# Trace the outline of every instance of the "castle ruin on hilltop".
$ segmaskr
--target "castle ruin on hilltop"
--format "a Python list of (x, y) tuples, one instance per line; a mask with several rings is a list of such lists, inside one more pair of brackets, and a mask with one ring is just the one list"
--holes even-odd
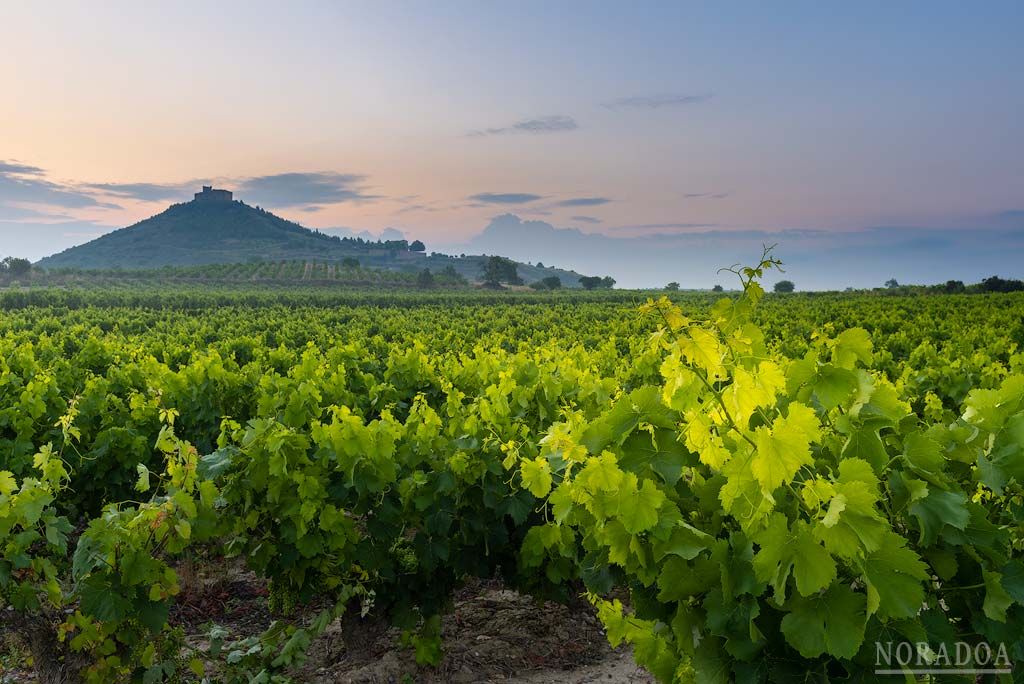
[(229, 202), (233, 200), (233, 195), (231, 191), (220, 189), (215, 189), (211, 186), (202, 186), (202, 191), (194, 194), (194, 201), (224, 201)]

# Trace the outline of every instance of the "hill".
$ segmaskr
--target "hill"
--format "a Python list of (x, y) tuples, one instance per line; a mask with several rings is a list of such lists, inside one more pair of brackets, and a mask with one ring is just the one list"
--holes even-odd
[[(126, 228), (116, 230), (91, 241), (42, 259), (36, 266), (45, 269), (152, 269), (161, 267), (266, 262), (312, 262), (340, 264), (355, 259), (362, 268), (415, 273), (427, 268), (436, 274), (450, 268), (470, 281), (479, 281), (486, 256), (456, 256), (412, 250), (406, 240), (370, 241), (359, 238), (334, 236), (309, 229), (264, 210), (230, 198), (229, 193), (204, 199), (205, 190), (192, 201), (173, 205), (161, 213)], [(580, 274), (566, 270), (518, 263), (519, 276), (528, 284), (549, 276), (558, 276), (565, 287), (577, 287)]]

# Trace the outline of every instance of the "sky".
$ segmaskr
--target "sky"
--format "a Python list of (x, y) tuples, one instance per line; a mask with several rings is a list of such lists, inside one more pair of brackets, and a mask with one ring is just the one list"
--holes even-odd
[[(320, 230), (397, 230), (448, 252), (489, 244), (484, 230), (509, 213), (521, 222), (497, 222), (505, 230), (540, 221), (620, 256), (609, 269), (623, 284), (654, 285), (643, 255), (669, 244), (703, 245), (714, 258), (756, 258), (752, 237), (778, 240), (780, 257), (809, 255), (804, 282), (819, 288), (863, 284), (813, 261), (816, 245), (869, 260), (899, 249), (910, 277), (927, 277), (919, 261), (940, 256), (913, 246), (967, 236), (998, 243), (973, 250), (950, 248), (935, 273), (1024, 275), (1019, 236), (1024, 227), (1024, 4), (1017, 2), (811, 3), (453, 2), (137, 3), (3, 3), (0, 11), (0, 207), (0, 252), (36, 259), (145, 218), (191, 196), (203, 182), (234, 190), (238, 198)], [(544, 241), (535, 246), (533, 261), (544, 260)]]

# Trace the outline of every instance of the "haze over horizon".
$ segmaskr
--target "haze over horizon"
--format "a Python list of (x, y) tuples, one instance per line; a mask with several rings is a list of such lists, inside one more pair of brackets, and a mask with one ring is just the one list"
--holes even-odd
[(624, 286), (659, 286), (671, 278), (687, 286), (710, 286), (716, 267), (753, 257), (760, 242), (776, 242), (800, 289), (878, 285), (888, 276), (910, 282), (1024, 276), (1024, 46), (1019, 38), (1024, 5), (998, 1), (979, 7), (946, 3), (705, 7), (696, 5), (518, 4), (306, 3), (285, 9), (268, 3), (184, 3), (168, 8), (113, 1), (98, 5), (7, 6), (0, 41), (15, 58), (0, 64), (0, 253), (37, 259), (155, 214), (210, 183), (232, 189), (240, 199), (324, 232), (399, 230), (439, 251), (484, 250), (614, 276)]

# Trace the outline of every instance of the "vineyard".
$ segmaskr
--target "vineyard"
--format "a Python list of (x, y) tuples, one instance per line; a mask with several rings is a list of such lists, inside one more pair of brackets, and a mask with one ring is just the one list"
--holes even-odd
[[(406, 681), (428, 676), (445, 651), (443, 617), (466, 582), (498, 580), (527, 597), (592, 606), (611, 645), (628, 645), (637, 663), (660, 682), (894, 681), (903, 677), (877, 673), (879, 644), (913, 643), (928, 664), (958, 644), (1002, 646), (1008, 663), (1024, 662), (1024, 295), (765, 295), (758, 280), (776, 265), (770, 256), (756, 268), (737, 271), (734, 292), (653, 296), (635, 293), (317, 292), (167, 289), (12, 290), (0, 296), (0, 630), (38, 682), (292, 682), (309, 649), (327, 629), (387, 621), (420, 666)], [(177, 606), (188, 599), (191, 568), (233, 563), (260, 578), (272, 624), (257, 634), (241, 634), (212, 623), (201, 641), (186, 639)], [(223, 278), (338, 279), (342, 270), (284, 261), (266, 266), (224, 267)], [(1024, 681), (1024, 667), (999, 676)]]
[[(352, 288), (381, 286), (396, 288), (411, 288), (417, 286), (417, 271), (401, 271), (362, 267), (358, 259), (351, 258), (346, 260), (322, 261), (289, 260), (256, 262), (237, 264), (219, 264), (180, 266), (165, 266), (154, 269), (86, 269), (74, 268), (36, 269), (27, 281), (33, 285), (46, 287), (65, 286), (102, 288), (204, 285), (290, 285), (339, 286)], [(453, 268), (431, 275), (431, 286), (455, 287), (466, 282)]]

